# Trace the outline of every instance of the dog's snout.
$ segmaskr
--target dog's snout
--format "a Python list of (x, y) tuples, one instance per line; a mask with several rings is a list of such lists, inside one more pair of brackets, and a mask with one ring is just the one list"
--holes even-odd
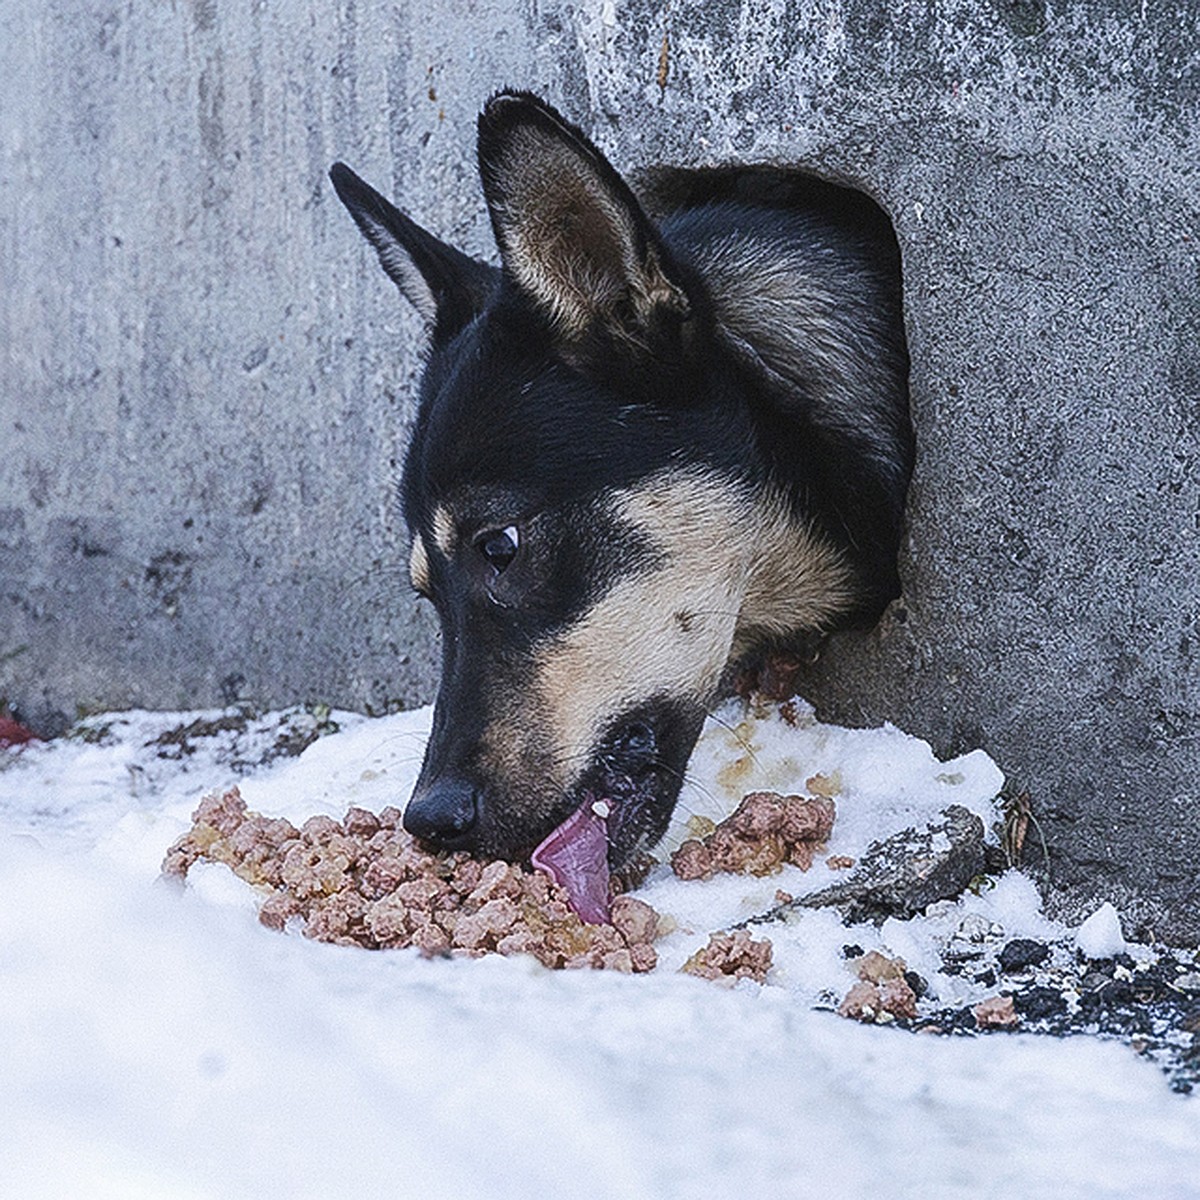
[(411, 835), (445, 849), (456, 849), (465, 846), (479, 819), (481, 805), (479, 790), (466, 779), (447, 777), (439, 780), (412, 798), (404, 813), (403, 826)]

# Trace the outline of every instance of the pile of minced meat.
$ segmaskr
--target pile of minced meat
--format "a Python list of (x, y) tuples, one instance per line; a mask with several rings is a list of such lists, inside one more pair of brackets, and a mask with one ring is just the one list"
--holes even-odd
[[(660, 932), (660, 918), (649, 905), (627, 894), (612, 898), (608, 923), (586, 923), (572, 910), (568, 894), (543, 873), (501, 861), (483, 862), (464, 853), (428, 853), (401, 827), (401, 810), (389, 806), (378, 813), (351, 807), (342, 821), (315, 815), (297, 829), (290, 821), (249, 812), (236, 787), (204, 798), (194, 815), (192, 828), (170, 848), (162, 866), (165, 874), (183, 879), (198, 860), (221, 863), (267, 895), (260, 909), (260, 921), (280, 931), (293, 922), (316, 940), (376, 949), (415, 947), (428, 955), (529, 954), (550, 968), (588, 967), (643, 972), (656, 966), (655, 938)], [(672, 860), (677, 875), (684, 879), (710, 878), (718, 871), (764, 875), (788, 861), (807, 867), (815, 849), (829, 837), (834, 817), (833, 801), (760, 792), (748, 795), (736, 811), (701, 841), (686, 843)], [(713, 934), (707, 947), (693, 955), (684, 970), (708, 978), (752, 978), (762, 983), (771, 964), (771, 943), (741, 932)]]

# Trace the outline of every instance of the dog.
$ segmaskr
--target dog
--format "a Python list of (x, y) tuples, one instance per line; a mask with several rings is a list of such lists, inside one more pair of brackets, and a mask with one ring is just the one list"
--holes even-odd
[(428, 354), (401, 483), (403, 512), (411, 535), (410, 582), (436, 609), (442, 633), (442, 674), (425, 759), (403, 822), (411, 834), (440, 848), (533, 862), (564, 884), (584, 919), (603, 920), (610, 875), (664, 834), (706, 713), (741, 665), (806, 646), (814, 635), (872, 626), (900, 590), (896, 561), (914, 452), (897, 251), (861, 235), (832, 209), (730, 199), (681, 204), (655, 223), (631, 187), (581, 131), (532, 94), (504, 90), (489, 100), (478, 121), (478, 169), (502, 265), (480, 263), (422, 229), (340, 162), (330, 170), (333, 185), (386, 272), (429, 326)]

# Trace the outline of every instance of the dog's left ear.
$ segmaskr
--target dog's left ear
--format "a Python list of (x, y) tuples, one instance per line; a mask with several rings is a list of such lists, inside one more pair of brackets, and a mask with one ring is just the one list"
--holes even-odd
[(597, 329), (643, 338), (666, 319), (678, 322), (690, 313), (689, 298), (654, 227), (628, 185), (590, 141), (550, 106), (529, 93), (503, 92), (490, 99), (479, 119), (479, 159), (483, 186), (504, 268), (517, 286), (534, 301), (561, 337), (572, 342)]

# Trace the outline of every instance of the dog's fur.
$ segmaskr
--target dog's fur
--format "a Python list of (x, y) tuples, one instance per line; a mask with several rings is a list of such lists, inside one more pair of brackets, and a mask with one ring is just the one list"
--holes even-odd
[(626, 183), (583, 134), (533, 95), (501, 92), (486, 107), (479, 122), (479, 170), (503, 265), (497, 269), (472, 260), (422, 230), (340, 163), (330, 172), (336, 189), (392, 278), (431, 327), (430, 349), (401, 492), (412, 539), (410, 580), (436, 606), (443, 632), (443, 673), (428, 750), (405, 824), (438, 844), (521, 858), (580, 805), (602, 796), (616, 804), (608, 829), (613, 867), (662, 836), (707, 708), (738, 661), (799, 645), (813, 634), (872, 624), (900, 590), (895, 561), (913, 452), (897, 257), (828, 212), (730, 202), (683, 206), (655, 225)]

